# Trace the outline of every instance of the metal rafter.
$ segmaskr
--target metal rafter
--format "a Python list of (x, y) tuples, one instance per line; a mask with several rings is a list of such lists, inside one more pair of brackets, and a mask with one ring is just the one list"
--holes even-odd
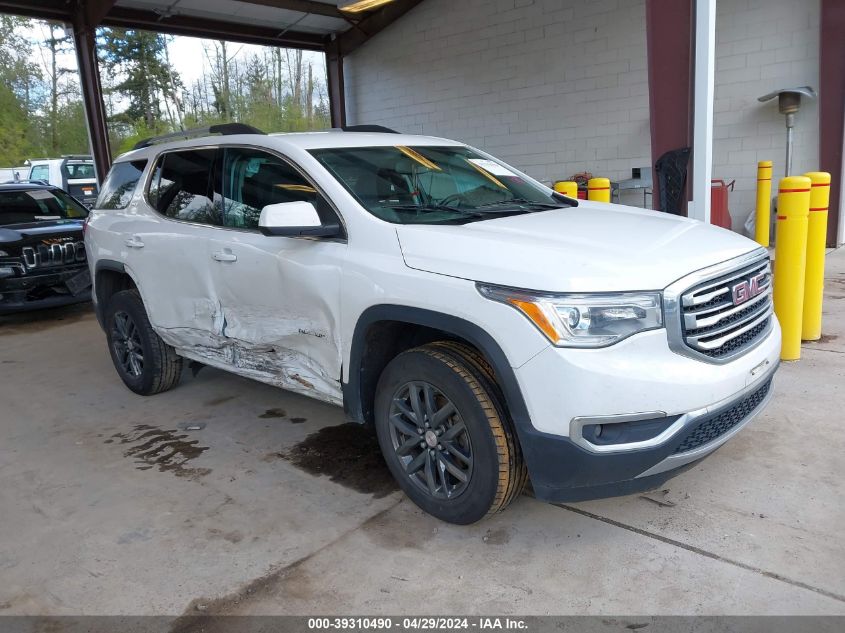
[(286, 30), (284, 24), (277, 27), (257, 26), (241, 23), (207, 19), (184, 15), (162, 16), (150, 11), (125, 8), (117, 5), (103, 20), (102, 25), (126, 28), (136, 28), (177, 35), (183, 35), (213, 39), (223, 39), (228, 41), (320, 51), (324, 51), (324, 39), (322, 35)]
[(346, 19), (346, 16), (338, 9), (336, 5), (319, 2), (312, 0), (234, 0), (240, 3), (258, 5), (316, 15)]

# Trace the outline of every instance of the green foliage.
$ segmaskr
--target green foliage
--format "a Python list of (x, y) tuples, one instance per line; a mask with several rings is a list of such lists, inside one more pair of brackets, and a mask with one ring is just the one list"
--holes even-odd
[(31, 145), (27, 138), (27, 114), (14, 92), (4, 83), (0, 83), (0, 164), (15, 166), (19, 165), (28, 157), (31, 150)]
[[(330, 127), (324, 76), (317, 77), (301, 52), (268, 48), (245, 59), (227, 42), (205, 43), (204, 75), (192, 85), (186, 87), (170, 63), (168, 46), (173, 37), (144, 31), (110, 28), (99, 30), (97, 40), (112, 152), (116, 155), (129, 150), (138, 140), (182, 129), (234, 121), (250, 124), (266, 131), (303, 131)], [(0, 166), (20, 165), (24, 159), (88, 152), (88, 136), (76, 72), (61, 68), (57, 62), (70, 43), (59, 24), (47, 27), (35, 20), (0, 15)], [(41, 41), (26, 38), (25, 33), (40, 32), (45, 34)], [(45, 60), (46, 71), (32, 61), (37, 59)]]

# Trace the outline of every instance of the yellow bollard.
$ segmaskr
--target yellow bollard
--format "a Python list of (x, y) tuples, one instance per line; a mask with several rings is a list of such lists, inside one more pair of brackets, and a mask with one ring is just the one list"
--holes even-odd
[(576, 181), (558, 181), (554, 183), (554, 190), (559, 193), (574, 199), (577, 199), (578, 195), (578, 186)]
[(770, 239), (770, 225), (771, 193), (772, 161), (758, 161), (757, 180), (757, 189), (755, 227), (755, 240), (763, 247), (769, 247)]
[(610, 182), (608, 178), (591, 178), (588, 182), (588, 200), (602, 202), (610, 203)]
[(811, 187), (807, 235), (806, 263), (801, 340), (810, 341), (817, 340), (821, 337), (825, 258), (826, 236), (831, 175), (825, 172), (812, 172), (803, 174), (811, 180)]
[(782, 329), (782, 341), (781, 360), (796, 360), (800, 358), (801, 335), (806, 258), (807, 235), (811, 182), (809, 178), (802, 176), (784, 177), (780, 182), (777, 206), (777, 228), (774, 277), (774, 309)]

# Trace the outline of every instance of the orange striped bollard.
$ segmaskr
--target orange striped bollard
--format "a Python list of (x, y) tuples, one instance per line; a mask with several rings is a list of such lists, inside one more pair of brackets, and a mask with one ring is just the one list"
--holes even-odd
[(806, 252), (806, 265), (801, 340), (810, 341), (821, 339), (823, 294), (824, 288), (825, 253), (831, 174), (824, 172), (811, 172), (804, 174), (811, 182)]
[(591, 178), (588, 182), (588, 200), (609, 203), (610, 201), (610, 182), (608, 178), (599, 178)]
[(770, 239), (770, 227), (771, 193), (772, 161), (758, 161), (757, 180), (756, 211), (755, 218), (755, 241), (764, 247), (769, 247)]
[(561, 194), (574, 199), (577, 199), (578, 195), (578, 186), (576, 181), (558, 181), (554, 183), (554, 190)]
[(810, 179), (804, 176), (784, 177), (780, 182), (777, 206), (777, 226), (774, 277), (774, 309), (782, 329), (782, 339), (781, 360), (796, 360), (800, 358), (803, 305), (806, 261), (807, 232), (811, 185)]

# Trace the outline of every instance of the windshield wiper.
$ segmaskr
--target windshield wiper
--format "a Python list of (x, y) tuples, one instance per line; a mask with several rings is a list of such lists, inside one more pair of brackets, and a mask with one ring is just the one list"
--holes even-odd
[(467, 210), (452, 206), (433, 203), (427, 203), (425, 204), (381, 204), (380, 206), (396, 210), (425, 210), (444, 211), (456, 213), (465, 213)]
[(484, 218), (491, 215), (500, 215), (510, 213), (530, 212), (525, 209), (517, 207), (513, 207), (506, 209), (497, 210), (478, 207), (464, 209), (448, 205), (444, 205), (433, 203), (428, 204), (408, 204), (380, 205), (394, 210), (425, 211), (444, 211), (470, 218)]
[(548, 203), (532, 201), (522, 198), (513, 198), (511, 199), (501, 200), (481, 205), (476, 208), (484, 208), (507, 205), (515, 205), (518, 207), (528, 207), (538, 209), (556, 209), (565, 208), (565, 205), (561, 205), (553, 203)]

